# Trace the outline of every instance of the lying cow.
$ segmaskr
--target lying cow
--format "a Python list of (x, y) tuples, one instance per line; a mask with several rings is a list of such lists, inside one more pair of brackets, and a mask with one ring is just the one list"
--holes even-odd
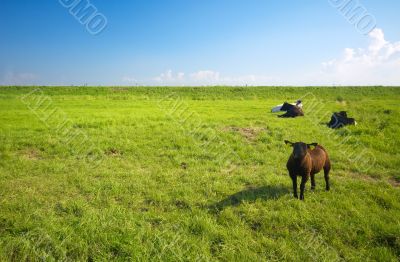
[[(282, 107), (285, 105), (283, 104), (279, 105), (278, 105), (272, 108), (271, 112), (274, 113), (276, 113), (281, 111), (285, 111), (287, 110), (282, 110)], [(303, 106), (302, 102), (301, 100), (297, 100), (296, 103), (292, 103), (292, 105), (294, 105), (300, 108), (304, 107)]]
[(328, 124), (328, 127), (335, 129), (338, 129), (343, 127), (347, 125), (357, 125), (357, 123), (354, 118), (348, 118), (347, 113), (346, 111), (342, 111), (340, 112), (336, 112), (332, 114), (331, 120)]
[(281, 115), (277, 117), (284, 118), (293, 118), (301, 116), (304, 116), (304, 112), (303, 112), (302, 108), (299, 107), (295, 105), (290, 104), (285, 102), (282, 107), (281, 110), (282, 111), (286, 111), (286, 113), (282, 115)]

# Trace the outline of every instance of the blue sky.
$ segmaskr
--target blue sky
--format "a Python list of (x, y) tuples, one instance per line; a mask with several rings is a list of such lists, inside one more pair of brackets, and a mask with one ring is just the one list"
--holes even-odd
[(354, 1), (376, 20), (375, 30), (367, 33), (363, 32), (340, 11), (340, 3), (348, 0), (163, 0), (76, 0), (82, 4), (90, 4), (107, 19), (107, 27), (97, 35), (91, 34), (86, 25), (76, 17), (58, 0), (2, 0), (0, 4), (0, 85), (137, 85), (212, 85), (216, 84), (237, 85), (368, 85), (378, 84), (400, 85), (400, 0), (362, 0)]

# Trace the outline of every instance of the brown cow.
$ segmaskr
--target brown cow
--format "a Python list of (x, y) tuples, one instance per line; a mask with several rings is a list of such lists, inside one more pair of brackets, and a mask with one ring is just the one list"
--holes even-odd
[[(315, 174), (319, 173), (323, 168), (326, 185), (326, 190), (329, 191), (330, 189), (329, 178), (329, 174), (331, 167), (330, 159), (326, 150), (321, 146), (316, 143), (308, 144), (301, 142), (293, 143), (289, 141), (285, 140), (285, 143), (293, 147), (293, 151), (287, 163), (287, 167), (288, 171), (293, 183), (294, 197), (298, 199), (297, 188), (297, 175), (302, 177), (300, 188), (300, 200), (304, 200), (304, 192), (306, 183), (311, 176), (311, 189), (314, 190), (315, 188)], [(312, 146), (315, 149), (311, 149)]]

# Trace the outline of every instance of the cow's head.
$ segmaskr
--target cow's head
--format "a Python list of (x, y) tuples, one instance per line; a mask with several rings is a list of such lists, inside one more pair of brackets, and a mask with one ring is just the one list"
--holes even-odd
[(301, 142), (297, 142), (295, 143), (285, 140), (285, 143), (293, 148), (293, 150), (292, 154), (294, 159), (300, 159), (304, 158), (307, 154), (308, 153), (308, 149), (312, 149), (310, 148), (315, 147), (319, 144), (318, 143), (314, 143), (308, 144)]

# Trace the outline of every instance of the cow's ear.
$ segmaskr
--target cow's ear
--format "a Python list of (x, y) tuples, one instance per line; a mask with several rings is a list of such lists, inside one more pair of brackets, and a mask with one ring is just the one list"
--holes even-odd
[(306, 145), (310, 148), (314, 148), (319, 145), (318, 144), (318, 143), (310, 143), (312, 144), (308, 144)]
[(287, 140), (284, 141), (286, 145), (293, 146), (293, 143)]

